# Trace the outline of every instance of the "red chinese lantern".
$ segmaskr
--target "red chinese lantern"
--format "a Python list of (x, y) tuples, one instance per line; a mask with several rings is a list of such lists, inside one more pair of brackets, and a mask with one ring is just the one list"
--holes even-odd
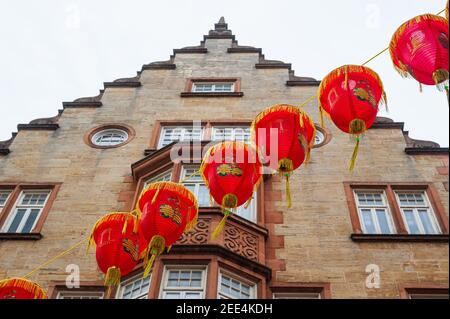
[(242, 142), (223, 142), (213, 146), (208, 150), (203, 159), (200, 169), (200, 173), (206, 185), (209, 189), (211, 197), (222, 207), (224, 217), (213, 232), (211, 237), (215, 238), (220, 233), (224, 226), (228, 217), (232, 212), (231, 210), (244, 205), (248, 206), (251, 201), (253, 193), (259, 185), (262, 177), (261, 172), (262, 166), (258, 158), (256, 150), (251, 146)]
[(439, 16), (427, 14), (415, 17), (400, 26), (393, 36), (390, 46), (391, 57), (395, 67), (400, 74), (404, 77), (412, 77), (417, 80), (420, 84), (429, 85), (436, 85), (440, 91), (445, 89), (448, 95), (449, 65), (449, 27), (448, 20)]
[[(289, 179), (292, 172), (302, 165), (305, 161), (308, 162), (310, 151), (314, 144), (316, 131), (314, 123), (308, 115), (295, 106), (280, 104), (268, 108), (259, 114), (252, 123), (252, 137), (258, 149), (259, 155), (263, 157), (261, 161), (278, 173), (286, 178), (286, 190), (288, 207), (291, 207)], [(276, 161), (271, 157), (275, 155)]]
[(319, 88), (319, 107), (321, 113), (326, 113), (340, 130), (346, 133), (352, 134), (356, 139), (356, 144), (350, 164), (350, 170), (353, 170), (359, 147), (361, 134), (371, 127), (376, 119), (380, 103), (386, 103), (386, 98), (382, 83), (377, 73), (367, 67), (352, 65), (346, 65), (334, 70), (323, 79)]
[(139, 233), (138, 215), (129, 213), (111, 213), (100, 218), (94, 226), (89, 241), (89, 245), (96, 245), (96, 258), (98, 266), (102, 272), (106, 274), (105, 279), (105, 284), (108, 288), (108, 297), (111, 292), (111, 288), (118, 285), (122, 276), (129, 274), (137, 265), (140, 258), (140, 253), (146, 246), (146, 242)]
[(39, 285), (35, 283), (22, 278), (13, 278), (0, 281), (0, 300), (3, 299), (47, 299), (47, 294)]
[[(154, 261), (156, 257), (162, 253), (166, 247), (169, 248), (180, 238), (183, 232), (192, 230), (196, 225), (198, 214), (198, 207), (197, 200), (192, 192), (180, 184), (169, 182), (158, 182), (149, 185), (141, 194), (138, 200), (137, 209), (141, 212), (140, 223), (141, 229), (143, 236), (149, 243), (146, 251), (144, 263), (145, 270), (144, 277), (148, 276)], [(150, 261), (147, 255), (151, 255)]]

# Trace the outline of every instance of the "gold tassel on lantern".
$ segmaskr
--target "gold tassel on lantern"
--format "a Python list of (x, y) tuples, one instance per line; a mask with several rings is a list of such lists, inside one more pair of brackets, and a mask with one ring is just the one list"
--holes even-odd
[[(151, 240), (147, 249), (147, 252), (145, 256), (144, 263), (144, 278), (148, 277), (156, 257), (163, 253), (165, 248), (165, 240), (162, 236), (156, 235)], [(149, 254), (151, 254), (151, 258), (149, 260), (148, 257)]]
[(286, 179), (286, 192), (287, 204), (288, 208), (291, 208), (292, 204), (291, 198), (290, 181), (290, 173), (286, 173), (285, 175)]
[(448, 88), (449, 82), (449, 72), (446, 70), (441, 69), (434, 72), (433, 73), (433, 79), (439, 91), (444, 91), (445, 89), (448, 99), (449, 91), (449, 86)]
[(355, 164), (359, 149), (360, 143), (360, 136), (357, 136), (356, 139), (356, 144), (354, 148), (354, 149), (350, 163), (349, 168), (350, 171), (353, 171)]
[(107, 288), (106, 296), (106, 300), (110, 298), (113, 290), (113, 287), (117, 287), (120, 283), (121, 275), (120, 269), (117, 267), (109, 267), (107, 271), (105, 278), (104, 284)]
[(355, 136), (356, 136), (356, 143), (349, 166), (349, 171), (353, 171), (358, 153), (359, 151), (361, 135), (362, 134), (366, 131), (366, 126), (364, 121), (359, 119), (354, 119), (350, 124), (349, 129), (349, 133)]
[(212, 235), (211, 235), (213, 239), (217, 238), (217, 237), (222, 231), (226, 224), (226, 222), (228, 218), (231, 213), (229, 210), (224, 210), (223, 212), (224, 216), (223, 217), (212, 233)]

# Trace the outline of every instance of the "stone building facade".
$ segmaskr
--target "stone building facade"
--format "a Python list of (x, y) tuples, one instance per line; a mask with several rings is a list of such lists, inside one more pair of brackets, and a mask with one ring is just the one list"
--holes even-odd
[[(396, 298), (448, 296), (449, 267), (448, 242), (448, 149), (431, 142), (413, 140), (403, 129), (403, 124), (379, 117), (373, 128), (365, 135), (354, 172), (348, 172), (347, 165), (354, 143), (329, 122), (319, 132), (310, 164), (296, 171), (291, 180), (293, 203), (289, 210), (286, 205), (284, 181), (277, 176), (266, 176), (251, 207), (230, 218), (222, 234), (211, 240), (211, 231), (221, 219), (220, 208), (211, 207), (203, 185), (194, 178), (184, 183), (197, 194), (201, 204), (199, 222), (194, 233), (183, 236), (170, 252), (157, 259), (150, 278), (143, 280), (140, 268), (122, 280), (114, 298)], [(266, 59), (260, 48), (239, 45), (222, 17), (199, 45), (174, 50), (169, 60), (144, 65), (135, 77), (106, 82), (99, 95), (64, 103), (57, 116), (20, 125), (9, 141), (0, 142), (0, 279), (22, 276), (89, 235), (92, 226), (100, 216), (113, 211), (129, 211), (134, 205), (138, 194), (146, 182), (158, 180), (179, 181), (196, 169), (191, 157), (175, 163), (170, 160), (170, 152), (176, 139), (201, 139), (204, 146), (208, 140), (247, 139), (250, 122), (265, 107), (280, 103), (296, 105), (316, 94), (320, 82), (312, 78), (296, 76), (289, 63)], [(98, 270), (93, 251), (86, 255), (84, 244), (34, 273), (29, 278), (47, 288), (51, 298), (97, 298), (103, 296), (102, 273)], [(67, 290), (65, 283), (68, 272), (79, 267), (81, 287)], [(313, 101), (303, 108), (318, 123), (317, 103)]]

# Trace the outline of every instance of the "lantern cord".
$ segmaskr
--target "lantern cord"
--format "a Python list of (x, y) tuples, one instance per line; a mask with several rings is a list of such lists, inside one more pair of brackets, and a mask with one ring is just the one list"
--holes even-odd
[(85, 238), (74, 245), (68, 249), (49, 260), (43, 264), (37, 267), (22, 277), (24, 279), (30, 276), (37, 271), (42, 268), (50, 264), (56, 260), (62, 257), (76, 248), (83, 244), (89, 238)]
[(191, 176), (186, 177), (182, 180), (178, 183), (181, 184), (182, 184), (182, 183), (197, 175), (200, 173), (200, 170), (195, 171), (193, 174), (189, 175)]

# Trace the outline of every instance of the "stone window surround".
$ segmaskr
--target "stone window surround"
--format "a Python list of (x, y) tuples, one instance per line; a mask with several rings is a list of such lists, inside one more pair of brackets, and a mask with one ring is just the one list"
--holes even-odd
[(33, 230), (29, 233), (0, 233), (0, 240), (38, 240), (42, 238), (41, 232), (46, 219), (55, 200), (58, 192), (61, 186), (61, 183), (0, 183), (0, 189), (4, 189), (12, 191), (3, 209), (0, 213), (0, 228), (3, 226), (17, 201), (23, 190), (36, 190), (47, 189), (51, 191), (45, 205)]
[(449, 294), (449, 289), (448, 285), (426, 284), (422, 283), (418, 284), (414, 284), (400, 284), (399, 287), (400, 298), (403, 299), (410, 299), (410, 294), (437, 294), (435, 295), (442, 294)]
[(270, 289), (272, 293), (267, 297), (272, 298), (275, 293), (286, 294), (290, 294), (315, 293), (319, 294), (321, 299), (331, 299), (331, 287), (330, 283), (295, 283), (275, 282), (270, 283)]
[[(125, 145), (132, 141), (136, 135), (135, 130), (130, 126), (126, 124), (120, 123), (109, 123), (107, 124), (102, 124), (94, 127), (87, 131), (83, 139), (85, 144), (93, 148), (100, 149), (108, 149), (117, 148)], [(92, 142), (93, 136), (99, 132), (105, 130), (109, 129), (115, 129), (125, 131), (128, 135), (127, 140), (121, 143), (116, 145), (106, 146), (97, 145)]]
[(106, 289), (103, 281), (80, 281), (80, 288), (68, 288), (65, 281), (51, 281), (48, 288), (48, 299), (57, 299), (58, 293), (63, 292), (70, 292), (77, 293), (88, 292), (92, 292), (105, 293)]
[[(440, 201), (438, 194), (432, 183), (391, 183), (375, 182), (371, 183), (353, 182), (344, 182), (344, 188), (349, 210), (353, 231), (351, 239), (355, 241), (425, 241), (448, 242), (449, 236), (449, 231), (448, 220), (445, 213), (445, 209)], [(396, 234), (390, 235), (377, 235), (363, 234), (358, 212), (354, 191), (359, 189), (364, 190), (383, 190), (385, 193), (389, 209), (392, 214)], [(406, 228), (395, 194), (397, 190), (411, 191), (416, 190), (425, 192), (435, 215), (442, 233), (438, 235), (417, 235), (409, 234)]]
[[(185, 86), (184, 90), (186, 90), (179, 95), (182, 97), (241, 97), (244, 95), (241, 91), (241, 78), (236, 77), (234, 78), (205, 77), (204, 77), (200, 77), (196, 78), (187, 78)], [(195, 83), (233, 83), (234, 91), (232, 92), (192, 92), (193, 84)]]
[[(212, 139), (213, 127), (222, 126), (246, 126), (250, 127), (253, 121), (244, 119), (240, 120), (236, 119), (232, 120), (221, 120), (213, 119), (211, 120), (202, 120), (201, 124), (204, 130), (202, 141), (211, 141)], [(163, 127), (192, 126), (193, 122), (185, 120), (175, 120), (171, 121), (161, 120), (156, 120), (154, 125), (149, 144), (149, 150), (157, 150)], [(317, 123), (315, 128), (324, 135), (324, 139), (322, 143), (313, 146), (313, 148), (318, 148), (324, 146), (330, 142), (332, 138), (332, 133), (328, 129), (320, 127)]]

